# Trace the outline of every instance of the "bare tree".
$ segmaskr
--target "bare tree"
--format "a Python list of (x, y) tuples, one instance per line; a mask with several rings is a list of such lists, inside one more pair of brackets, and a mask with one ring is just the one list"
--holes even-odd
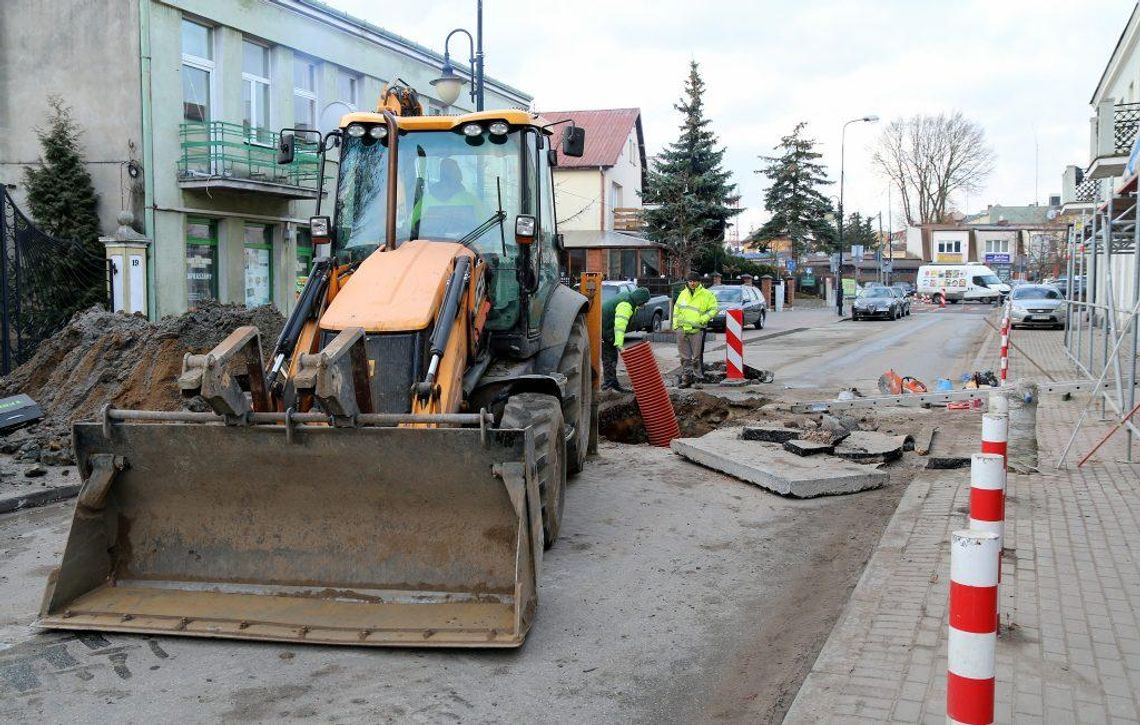
[(966, 118), (959, 111), (952, 114), (916, 115), (907, 119), (895, 119), (883, 129), (872, 160), (900, 191), (902, 208), (908, 224), (943, 222), (949, 214), (951, 197), (958, 191), (976, 191), (992, 171), (995, 158), (994, 151), (986, 144), (984, 131), (980, 125)]

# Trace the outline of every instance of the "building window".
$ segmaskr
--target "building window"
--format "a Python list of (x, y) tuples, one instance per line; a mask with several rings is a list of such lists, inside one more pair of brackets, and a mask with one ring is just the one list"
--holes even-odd
[(182, 64), (181, 69), (183, 92), (183, 118), (187, 121), (206, 122), (210, 117), (210, 80), (214, 65), (212, 57), (212, 41), (210, 28), (188, 20), (182, 20)]
[(566, 253), (567, 268), (566, 272), (572, 283), (575, 283), (579, 278), (580, 274), (587, 271), (587, 253), (585, 249), (568, 249)]
[(995, 254), (1008, 253), (1009, 251), (1008, 239), (991, 239), (985, 241), (985, 254)]
[(310, 230), (306, 228), (297, 228), (296, 233), (296, 291), (299, 296), (307, 281), (314, 255), (314, 250)]
[(265, 224), (245, 224), (244, 229), (244, 302), (247, 307), (252, 307), (270, 304), (272, 300), (272, 227)]
[(637, 166), (638, 162), (637, 146), (633, 138), (630, 138), (628, 144), (629, 160), (632, 165)]
[(358, 106), (359, 100), (359, 95), (360, 77), (343, 70), (339, 70), (337, 74), (337, 100), (353, 106), (354, 108)]
[(189, 309), (194, 309), (203, 301), (217, 299), (218, 293), (218, 282), (217, 223), (213, 220), (197, 218), (187, 218), (186, 243), (187, 300)]
[(948, 253), (961, 253), (961, 241), (957, 239), (952, 240), (940, 240), (938, 243), (938, 252), (943, 254)]
[(608, 279), (634, 280), (660, 276), (660, 254), (658, 249), (609, 249), (608, 264)]
[(298, 128), (315, 130), (317, 126), (317, 98), (316, 89), (317, 65), (309, 59), (299, 56), (294, 56), (294, 125)]
[(243, 121), (247, 135), (251, 140), (268, 143), (270, 140), (269, 129), (269, 109), (270, 91), (269, 68), (269, 48), (247, 40), (243, 42), (243, 62), (242, 66), (243, 104), (244, 112)]
[(430, 116), (442, 116), (447, 115), (448, 106), (440, 101), (433, 99), (428, 99), (428, 111)]
[(611, 182), (611, 192), (609, 200), (611, 212), (615, 209), (624, 207), (624, 198), (622, 185), (615, 182)]

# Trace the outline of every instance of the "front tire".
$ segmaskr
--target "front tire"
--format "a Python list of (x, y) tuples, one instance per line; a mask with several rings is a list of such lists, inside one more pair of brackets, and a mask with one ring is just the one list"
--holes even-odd
[(754, 325), (755, 329), (760, 330), (764, 329), (765, 324), (766, 320), (766, 312), (762, 310), (759, 315)]
[(659, 310), (654, 313), (650, 327), (652, 332), (659, 332), (662, 330), (663, 322), (663, 313)]
[(523, 393), (509, 397), (499, 427), (513, 429), (532, 428), (539, 492), (541, 503), (544, 547), (549, 549), (558, 538), (564, 506), (567, 475), (567, 452), (566, 429), (561, 406), (555, 396), (537, 393)]
[(578, 315), (572, 327), (558, 369), (567, 379), (567, 393), (562, 402), (562, 414), (566, 425), (575, 432), (567, 442), (566, 450), (568, 474), (572, 476), (583, 470), (588, 450), (591, 430), (594, 425), (592, 406), (594, 388), (591, 351), (591, 344), (584, 315)]

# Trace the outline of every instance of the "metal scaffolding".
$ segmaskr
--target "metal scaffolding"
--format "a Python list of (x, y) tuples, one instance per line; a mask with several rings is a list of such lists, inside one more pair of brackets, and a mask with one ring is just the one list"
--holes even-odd
[(1080, 219), (1070, 226), (1066, 261), (1067, 277), (1066, 292), (1068, 313), (1065, 334), (1065, 344), (1068, 355), (1086, 376), (1099, 382), (1099, 402), (1102, 416), (1115, 415), (1127, 432), (1127, 460), (1133, 461), (1133, 445), (1140, 433), (1130, 414), (1136, 409), (1137, 355), (1140, 350), (1140, 320), (1136, 314), (1140, 304), (1140, 207), (1137, 196), (1137, 178), (1134, 174), (1112, 193), (1107, 200), (1091, 212), (1082, 211)]

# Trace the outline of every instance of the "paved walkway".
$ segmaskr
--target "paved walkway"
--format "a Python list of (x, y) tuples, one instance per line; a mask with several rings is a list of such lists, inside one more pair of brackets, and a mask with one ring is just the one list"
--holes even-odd
[[(1067, 442), (1088, 398), (1045, 395), (1038, 406), (1039, 474), (1009, 476), (1006, 533), (1000, 601), (1001, 630), (997, 648), (996, 720), (1000, 723), (1140, 723), (1140, 465), (1124, 463), (1124, 436), (1119, 433), (1082, 469), (1074, 464), (1107, 430), (1108, 424), (1091, 413), (1078, 436), (1065, 468), (1055, 469), (1057, 455)], [(945, 722), (946, 653), (950, 531), (966, 527), (969, 481), (967, 470), (924, 473), (910, 485), (853, 595), (788, 713), (786, 722)], [(1061, 347), (1062, 332), (1017, 332), (1017, 341), (1024, 354), (1011, 353), (1011, 377), (1077, 379)], [(994, 364), (988, 352), (978, 362)]]

